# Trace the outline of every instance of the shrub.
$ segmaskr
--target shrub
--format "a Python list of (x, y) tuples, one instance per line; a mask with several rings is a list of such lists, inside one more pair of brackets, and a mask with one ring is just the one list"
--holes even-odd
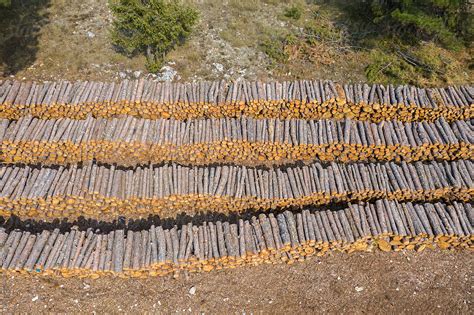
[(392, 46), (387, 41), (380, 41), (376, 48), (371, 50), (368, 56), (369, 64), (364, 71), (369, 82), (383, 83), (408, 84), (428, 86), (443, 84), (451, 84), (454, 82), (461, 82), (466, 80), (464, 69), (465, 65), (461, 62), (453, 58), (453, 53), (430, 42), (420, 44), (416, 48), (398, 43)]
[[(371, 62), (364, 71), (369, 82), (381, 83), (385, 84), (392, 83), (402, 83), (406, 82), (405, 79), (413, 79), (414, 70), (413, 67), (405, 63), (394, 55), (383, 52), (377, 49), (375, 49), (370, 52), (370, 58)], [(408, 82), (413, 84), (413, 81), (409, 80)]]
[(262, 51), (273, 61), (271, 62), (281, 63), (285, 62), (288, 58), (288, 56), (284, 48), (284, 40), (281, 38), (274, 37), (263, 40), (260, 44)]
[(301, 18), (302, 14), (302, 10), (298, 6), (292, 5), (294, 6), (285, 9), (284, 16), (295, 20), (299, 20)]
[(113, 30), (111, 34), (113, 43), (123, 52), (128, 55), (135, 55), (141, 53), (145, 54), (147, 59), (147, 67), (149, 71), (154, 72), (158, 71), (162, 64), (165, 54), (178, 45), (182, 44), (186, 38), (191, 34), (192, 29), (198, 18), (198, 14), (196, 10), (183, 4), (177, 0), (116, 0), (111, 3), (111, 9), (114, 14)]
[(359, 12), (364, 12), (361, 17), (365, 19), (368, 13), (374, 23), (385, 28), (385, 30), (397, 35), (404, 35), (406, 38), (417, 41), (421, 39), (432, 39), (442, 44), (444, 47), (455, 50), (461, 48), (463, 44), (470, 44), (474, 35), (472, 13), (469, 8), (469, 0), (421, 0), (417, 1), (409, 0), (358, 0), (356, 5)]

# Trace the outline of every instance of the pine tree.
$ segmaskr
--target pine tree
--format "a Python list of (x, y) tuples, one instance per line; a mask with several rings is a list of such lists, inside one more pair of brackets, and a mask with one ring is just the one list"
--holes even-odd
[(372, 0), (366, 1), (362, 0), (362, 5), (366, 7), (367, 11), (371, 13), (373, 22), (395, 33), (407, 35), (415, 39), (433, 39), (448, 48), (455, 49), (459, 48), (464, 44), (470, 44), (473, 38), (473, 31), (474, 27), (469, 0)]
[(197, 11), (190, 7), (183, 4), (177, 0), (165, 1), (167, 0), (117, 0), (110, 5), (115, 17), (113, 24), (112, 39), (115, 45), (128, 55), (134, 55), (138, 53), (142, 53), (146, 55), (147, 61), (147, 68), (152, 72), (158, 71), (161, 66), (165, 54), (184, 41), (190, 35), (193, 26), (196, 22), (198, 17)]

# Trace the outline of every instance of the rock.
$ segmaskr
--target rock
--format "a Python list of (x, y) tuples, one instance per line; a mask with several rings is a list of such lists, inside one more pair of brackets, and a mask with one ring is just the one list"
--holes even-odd
[(93, 32), (89, 31), (87, 33), (87, 37), (91, 39), (95, 37), (96, 36)]
[(38, 300), (39, 298), (37, 295), (36, 296), (32, 298), (33, 303), (34, 302)]
[(218, 72), (223, 72), (224, 68), (224, 66), (222, 64), (218, 63), (213, 63), (213, 65)]
[(140, 77), (142, 73), (143, 72), (138, 70), (133, 72), (134, 77), (138, 79)]
[(171, 67), (169, 66), (164, 66), (160, 69), (160, 73), (157, 75), (157, 79), (161, 81), (172, 81), (175, 77), (177, 75), (177, 71)]
[(119, 76), (121, 79), (125, 79), (127, 76), (128, 75), (124, 72), (119, 72)]
[(360, 292), (364, 290), (364, 287), (360, 287), (356, 286), (355, 289), (356, 292)]
[(195, 295), (196, 291), (196, 290), (195, 286), (192, 286), (189, 290), (189, 294), (194, 295)]

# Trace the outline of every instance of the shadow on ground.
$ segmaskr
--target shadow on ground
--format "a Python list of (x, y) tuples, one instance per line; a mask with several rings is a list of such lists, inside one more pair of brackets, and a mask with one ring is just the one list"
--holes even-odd
[(23, 69), (27, 68), (33, 64), (36, 58), (41, 27), (48, 23), (49, 19), (46, 9), (50, 5), (50, 0), (12, 0), (9, 7), (0, 7), (0, 76), (4, 76), (14, 74)]

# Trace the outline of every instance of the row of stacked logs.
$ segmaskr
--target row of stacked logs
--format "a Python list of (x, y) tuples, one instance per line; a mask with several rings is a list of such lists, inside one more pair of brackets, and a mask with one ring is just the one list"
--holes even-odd
[(317, 162), (303, 166), (292, 166), (284, 168), (251, 168), (236, 166), (187, 167), (175, 164), (159, 166), (140, 166), (130, 169), (93, 163), (82, 165), (51, 167), (19, 166), (0, 166), (0, 215), (6, 216), (15, 215), (40, 219), (88, 217), (102, 220), (119, 216), (141, 217), (153, 214), (174, 217), (180, 212), (198, 211), (239, 212), (250, 209), (268, 210), (277, 208), (327, 204), (331, 202), (364, 201), (382, 198), (403, 201), (433, 201), (441, 199), (448, 201), (471, 201), (474, 195), (473, 174), (474, 169), (472, 160), (461, 160), (450, 162), (376, 163), (324, 164)]
[[(470, 86), (425, 89), (408, 86), (353, 84), (338, 85), (330, 81), (258, 82), (231, 82), (164, 83), (142, 79), (117, 83), (87, 82), (37, 82), (0, 81), (0, 216), (49, 221), (84, 217), (101, 221), (145, 218), (154, 214), (177, 223), (176, 217), (206, 213), (206, 217), (238, 213), (238, 219), (169, 226), (147, 226), (138, 231), (118, 228), (110, 232), (76, 227), (67, 230), (43, 229), (39, 234), (29, 227), (11, 230), (0, 226), (0, 272), (88, 277), (111, 275), (140, 277), (214, 270), (252, 264), (300, 261), (333, 250), (348, 252), (378, 248), (384, 251), (436, 247), (443, 249), (474, 248), (474, 211), (472, 205), (474, 194), (474, 89)], [(246, 220), (247, 213), (263, 212)]]
[(40, 233), (17, 230), (10, 231), (0, 228), (0, 272), (10, 272), (41, 275), (55, 275), (97, 278), (101, 276), (112, 275), (124, 277), (141, 277), (174, 274), (178, 276), (180, 271), (199, 272), (259, 264), (302, 261), (316, 255), (321, 256), (330, 250), (346, 252), (369, 251), (377, 247), (384, 251), (416, 250), (420, 251), (427, 247), (474, 249), (474, 210), (471, 204), (449, 203), (422, 204), (401, 203), (385, 200), (379, 200), (372, 204), (353, 204), (343, 210), (305, 210), (295, 213), (287, 211), (283, 213), (254, 216), (247, 220), (240, 219), (236, 222), (204, 222), (200, 225), (185, 224), (168, 229), (153, 225), (148, 229), (138, 231), (118, 229), (105, 234), (89, 229), (80, 231), (76, 226), (66, 232), (44, 230)]
[(348, 118), (377, 121), (393, 119), (408, 121), (432, 120), (442, 117), (449, 121), (474, 118), (474, 92), (471, 86), (452, 86), (444, 88), (423, 89), (411, 86), (352, 84), (339, 85), (331, 81), (313, 81), (309, 80), (276, 82), (254, 82), (240, 81), (229, 83), (223, 81), (219, 82), (176, 83), (151, 81), (142, 79), (134, 81), (124, 80), (119, 83), (87, 82), (73, 82), (63, 81), (42, 83), (11, 81), (0, 81), (0, 118), (17, 119), (28, 114), (42, 118), (60, 118), (85, 119), (90, 113), (95, 117), (113, 117), (117, 115), (130, 115), (149, 119), (166, 118), (185, 119), (209, 117), (237, 117), (244, 116), (258, 118), (296, 118), (309, 119), (332, 118)]
[(72, 164), (91, 161), (128, 166), (152, 163), (175, 162), (182, 164), (192, 164), (233, 163), (250, 166), (260, 164), (268, 165), (290, 163), (299, 161), (310, 162), (315, 160), (348, 162), (359, 161), (401, 161), (473, 159), (474, 155), (474, 127), (471, 121), (456, 121), (449, 123), (443, 118), (430, 122), (413, 122), (385, 121), (381, 123), (374, 123), (349, 120), (290, 120), (239, 118), (204, 119), (187, 121), (169, 120), (149, 120), (130, 117), (107, 119), (95, 119), (89, 116), (86, 120), (74, 120), (66, 118), (46, 120), (26, 116), (17, 121), (0, 120), (0, 162), (11, 163)]

